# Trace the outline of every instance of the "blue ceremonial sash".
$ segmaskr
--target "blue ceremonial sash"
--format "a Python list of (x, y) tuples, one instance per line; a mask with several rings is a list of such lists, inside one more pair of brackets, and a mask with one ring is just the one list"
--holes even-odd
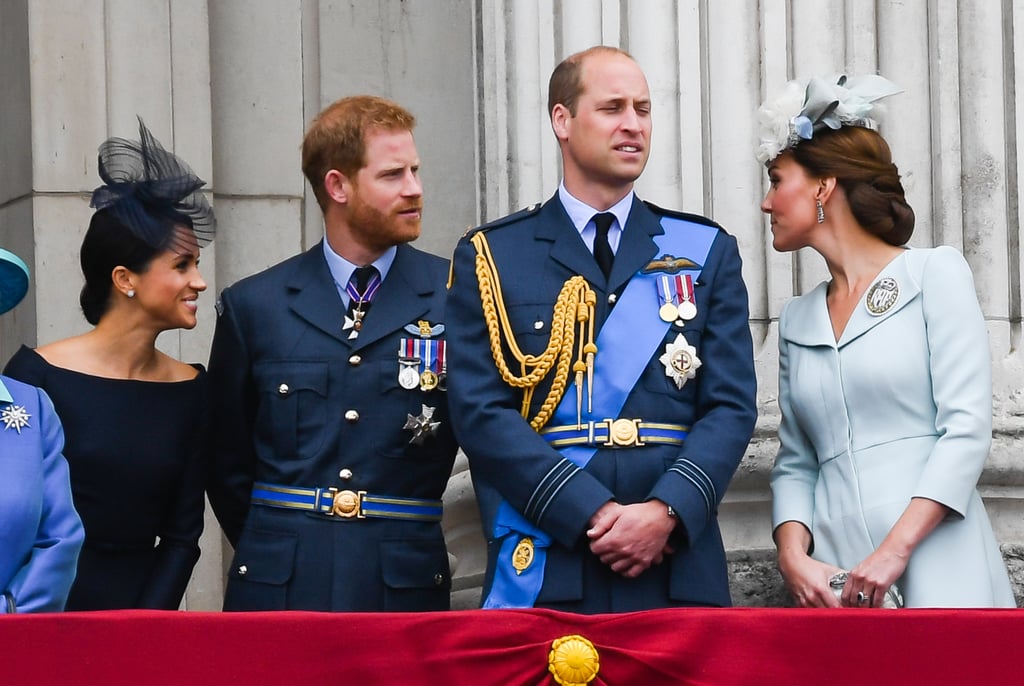
[[(632, 278), (598, 334), (593, 387), (600, 392), (594, 394), (592, 411), (582, 414), (582, 422), (616, 418), (671, 324), (659, 318), (657, 306), (657, 272), (646, 273), (639, 271)], [(503, 499), (497, 510), (492, 536), (494, 540), (502, 540), (490, 591), (482, 606), (486, 609), (533, 607), (543, 583), (546, 552), (552, 539)], [(718, 231), (718, 227), (662, 216), (663, 235), (653, 237), (661, 256), (688, 257), (698, 266), (680, 269), (696, 283)], [(566, 391), (551, 420), (552, 424), (577, 424), (575, 392), (571, 389)], [(585, 467), (596, 451), (596, 446), (565, 446), (559, 450), (563, 456), (581, 468)], [(533, 561), (518, 574), (512, 564), (513, 556), (523, 537), (533, 541)]]

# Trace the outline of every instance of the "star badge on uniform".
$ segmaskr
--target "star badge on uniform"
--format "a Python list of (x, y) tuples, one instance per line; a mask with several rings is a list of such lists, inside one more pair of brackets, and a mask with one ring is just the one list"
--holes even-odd
[(30, 427), (29, 420), (31, 416), (24, 406), (15, 405), (11, 404), (0, 411), (0, 419), (4, 424), (4, 430), (15, 429), (19, 435), (22, 428)]
[(664, 353), (659, 357), (659, 361), (665, 366), (666, 373), (675, 383), (678, 389), (682, 389), (688, 380), (694, 378), (697, 370), (702, 364), (701, 360), (698, 358), (696, 348), (688, 343), (681, 332), (672, 343), (666, 344)]
[(421, 413), (418, 417), (407, 413), (407, 421), (402, 429), (412, 431), (413, 435), (409, 442), (416, 445), (422, 445), (427, 437), (435, 435), (441, 424), (440, 422), (431, 421), (436, 408), (423, 404)]

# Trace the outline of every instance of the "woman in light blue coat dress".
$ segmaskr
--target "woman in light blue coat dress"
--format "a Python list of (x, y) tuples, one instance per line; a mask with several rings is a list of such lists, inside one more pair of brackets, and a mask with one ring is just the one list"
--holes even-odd
[[(824, 257), (832, 279), (786, 304), (780, 319), (780, 448), (772, 474), (774, 536), (782, 575), (798, 605), (880, 607), (892, 583), (900, 587), (907, 607), (1013, 607), (1014, 599), (1002, 558), (976, 485), (989, 452), (991, 437), (991, 367), (986, 327), (966, 261), (954, 248), (907, 249), (915, 222), (888, 147), (868, 117), (874, 100), (899, 91), (889, 81), (875, 76), (831, 82), (813, 78), (806, 87), (792, 83), (783, 98), (762, 107), (762, 161), (766, 163), (771, 184), (761, 208), (770, 215), (774, 249), (786, 252), (809, 246)], [(838, 598), (828, 580), (841, 570), (850, 572)]]
[[(48, 396), (39, 389), (0, 375), (0, 613), (62, 611), (75, 574), (78, 555), (84, 539), (82, 524), (73, 506), (67, 464), (62, 454), (64, 441), (62, 428)], [(14, 307), (24, 295), (28, 287), (28, 270), (22, 261), (10, 252), (0, 249), (0, 314)]]

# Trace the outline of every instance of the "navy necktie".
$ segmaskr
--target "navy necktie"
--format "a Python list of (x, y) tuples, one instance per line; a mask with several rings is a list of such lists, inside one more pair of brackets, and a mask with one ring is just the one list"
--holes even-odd
[(609, 277), (612, 267), (614, 256), (608, 238), (609, 231), (615, 217), (610, 213), (601, 213), (594, 215), (593, 220), (596, 227), (596, 233), (593, 252), (595, 259), (606, 279)]

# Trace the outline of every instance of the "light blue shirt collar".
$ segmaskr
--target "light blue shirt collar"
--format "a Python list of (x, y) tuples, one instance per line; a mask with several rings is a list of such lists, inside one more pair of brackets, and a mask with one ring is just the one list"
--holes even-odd
[[(593, 252), (593, 246), (596, 230), (592, 217), (601, 211), (591, 207), (582, 201), (574, 197), (565, 187), (563, 179), (558, 190), (559, 199), (578, 232), (590, 251)], [(613, 214), (616, 219), (609, 231), (609, 243), (614, 253), (617, 251), (622, 232), (633, 203), (634, 194), (632, 190), (616, 203), (605, 211)]]
[(0, 376), (0, 403), (8, 403), (13, 402), (13, 397), (12, 395), (3, 382), (3, 378)]
[[(324, 253), (328, 267), (344, 305), (347, 309), (350, 299), (346, 291), (346, 287), (354, 271), (359, 265), (355, 265), (339, 255), (331, 248), (325, 236), (323, 243)], [(397, 253), (397, 246), (392, 246), (379, 258), (372, 263), (377, 269), (381, 276), (381, 281), (385, 280)]]

